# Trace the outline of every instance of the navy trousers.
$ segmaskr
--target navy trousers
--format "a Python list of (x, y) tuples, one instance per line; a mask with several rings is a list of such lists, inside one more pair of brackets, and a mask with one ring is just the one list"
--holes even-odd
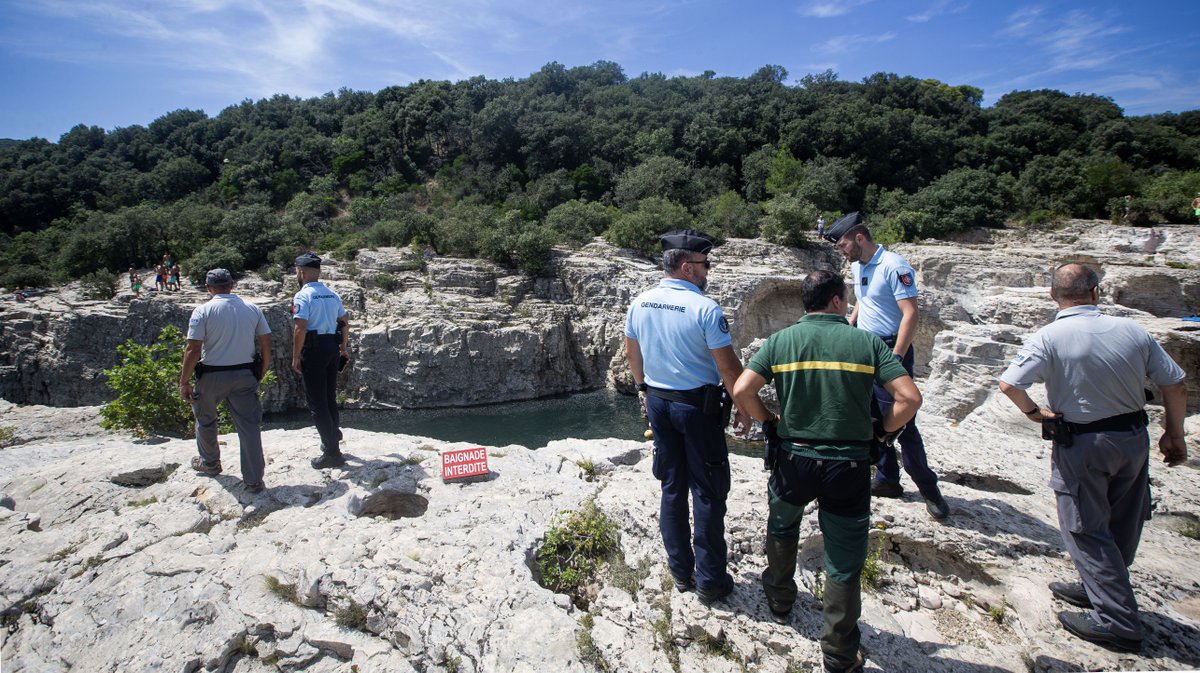
[[(940, 494), (937, 484), (937, 476), (928, 465), (924, 443), (914, 419), (910, 420), (895, 442), (900, 446), (904, 470), (915, 483), (923, 497), (930, 498)], [(881, 482), (898, 483), (900, 479), (899, 471), (900, 467), (895, 449), (881, 448), (881, 454), (877, 466), (876, 480)], [(880, 419), (889, 411), (894, 402), (892, 397), (884, 387), (877, 384), (874, 387), (873, 414)], [(911, 378), (913, 374), (914, 350), (911, 345), (900, 362)]]
[[(651, 396), (648, 400), (648, 415), (654, 438), (653, 475), (661, 481), (660, 529), (671, 573), (678, 579), (694, 577), (699, 589), (715, 590), (732, 584), (732, 577), (726, 572), (727, 546), (724, 536), (724, 520), (727, 496), (730, 488), (730, 469), (722, 414), (704, 414), (698, 406)], [(689, 491), (691, 495), (693, 525), (689, 526)]]
[(322, 443), (322, 452), (329, 454), (340, 455), (340, 441), (342, 436), (339, 426), (339, 415), (336, 398), (336, 387), (339, 344), (333, 339), (319, 341), (305, 346), (301, 352), (301, 368), (307, 404)]

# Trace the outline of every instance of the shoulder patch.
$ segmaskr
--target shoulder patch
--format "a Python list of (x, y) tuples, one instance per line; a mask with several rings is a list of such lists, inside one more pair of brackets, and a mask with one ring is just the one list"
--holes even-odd
[(1014, 357), (1012, 361), (1012, 365), (1019, 366), (1029, 359), (1029, 355), (1024, 352), (1018, 352)]
[(911, 287), (913, 284), (913, 274), (904, 272), (897, 272), (898, 279), (904, 286)]
[(718, 326), (722, 333), (729, 334), (729, 327), (728, 322), (725, 316), (722, 316), (719, 321)]

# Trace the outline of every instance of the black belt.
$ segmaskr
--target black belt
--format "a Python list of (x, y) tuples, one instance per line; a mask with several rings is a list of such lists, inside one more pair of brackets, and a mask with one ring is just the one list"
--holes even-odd
[(1138, 430), (1148, 425), (1148, 415), (1144, 409), (1139, 411), (1114, 416), (1083, 424), (1066, 422), (1066, 426), (1071, 433), (1076, 435), (1088, 433), (1126, 431)]
[(692, 405), (698, 407), (702, 407), (704, 402), (704, 387), (694, 389), (684, 390), (677, 390), (665, 389), (647, 386), (647, 394), (651, 396)]
[(840, 446), (865, 447), (869, 447), (872, 440), (829, 439), (793, 438), (783, 436), (783, 440), (799, 446), (829, 445)]
[(306, 334), (306, 343), (323, 343), (336, 341), (340, 343), (341, 337), (340, 333), (320, 334), (314, 331), (308, 331)]
[[(202, 362), (197, 363), (194, 370), (197, 379), (201, 378), (206, 373), (218, 371), (228, 371), (244, 369), (255, 373), (258, 368), (258, 363), (253, 361), (245, 363), (230, 365), (209, 365)], [(259, 357), (256, 353), (256, 359)]]

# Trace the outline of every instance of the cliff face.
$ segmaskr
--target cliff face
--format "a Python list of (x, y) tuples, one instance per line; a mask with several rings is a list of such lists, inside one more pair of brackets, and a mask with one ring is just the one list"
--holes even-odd
[[(452, 407), (528, 399), (607, 387), (631, 390), (622, 350), (624, 314), (630, 300), (661, 277), (656, 265), (598, 240), (577, 251), (556, 253), (552, 277), (530, 279), (478, 260), (415, 257), (410, 250), (363, 251), (353, 262), (330, 260), (325, 269), (326, 281), (343, 296), (352, 316), (352, 351), (356, 362), (340, 382), (348, 405), (368, 407)], [(1200, 259), (1200, 234), (1195, 227), (1124, 228), (1078, 222), (1061, 230), (1039, 234), (991, 232), (987, 242), (898, 245), (919, 273), (921, 322), (916, 341), (918, 374), (943, 387), (966, 376), (955, 415), (977, 403), (983, 380), (996, 374), (1025, 336), (1053, 318), (1055, 308), (1047, 295), (1049, 271), (1064, 260), (1085, 261), (1101, 271), (1104, 310), (1140, 319), (1185, 367), (1199, 364), (1197, 325), (1177, 319), (1200, 311), (1200, 269), (1173, 267)], [(112, 397), (99, 372), (118, 363), (115, 347), (129, 339), (148, 344), (166, 324), (184, 327), (190, 310), (208, 297), (201, 291), (137, 298), (126, 292), (107, 302), (82, 300), (76, 288), (69, 287), (19, 303), (0, 299), (0, 397), (15, 403), (66, 406), (102, 403)], [(726, 310), (738, 349), (793, 322), (802, 315), (798, 281), (811, 269), (848, 269), (833, 247), (813, 241), (808, 249), (791, 249), (737, 238), (714, 250), (709, 292)], [(251, 276), (240, 283), (236, 292), (262, 306), (272, 327), (278, 383), (266, 392), (265, 404), (272, 411), (303, 406), (303, 390), (288, 366), (291, 351), (290, 300), (296, 281), (270, 282)], [(1192, 382), (1193, 399), (1200, 399), (1200, 384)]]

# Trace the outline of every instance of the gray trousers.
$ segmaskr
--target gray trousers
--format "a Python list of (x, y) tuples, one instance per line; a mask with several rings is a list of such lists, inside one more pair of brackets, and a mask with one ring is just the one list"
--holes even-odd
[(202, 461), (210, 463), (220, 460), (220, 449), (218, 443), (218, 404), (225, 399), (239, 439), (241, 459), (242, 481), (247, 484), (262, 484), (265, 466), (261, 438), (262, 407), (258, 395), (258, 381), (248, 369), (209, 372), (197, 381), (193, 393), (192, 409), (196, 420), (196, 443)]
[(1060, 529), (1066, 546), (1094, 608), (1094, 618), (1114, 635), (1131, 639), (1142, 639), (1143, 631), (1127, 567), (1133, 563), (1145, 521), (1150, 518), (1149, 463), (1149, 436), (1146, 428), (1131, 431), (1087, 433), (1075, 436), (1073, 446), (1066, 449), (1054, 444), (1052, 455), (1052, 472), (1050, 484), (1056, 495)]

